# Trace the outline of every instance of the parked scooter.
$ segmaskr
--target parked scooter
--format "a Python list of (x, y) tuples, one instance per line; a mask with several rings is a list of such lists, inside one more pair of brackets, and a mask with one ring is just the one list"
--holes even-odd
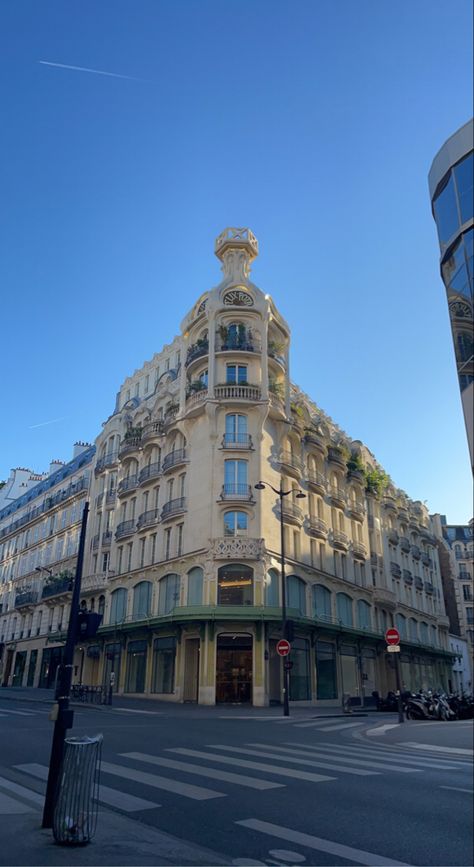
[(438, 719), (436, 706), (432, 696), (428, 693), (420, 692), (416, 694), (412, 694), (407, 698), (406, 705), (406, 715), (408, 720), (419, 720)]

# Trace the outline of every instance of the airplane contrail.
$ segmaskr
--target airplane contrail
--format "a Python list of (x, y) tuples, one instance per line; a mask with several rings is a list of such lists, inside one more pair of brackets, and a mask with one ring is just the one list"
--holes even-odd
[(40, 64), (58, 68), (84, 72), (94, 74), (136, 81), (146, 81), (146, 80), (125, 75), (106, 71), (58, 63), (41, 60), (37, 61)]
[(62, 417), (55, 419), (51, 420), (41, 423), (30, 426), (29, 425), (29, 429), (32, 429), (37, 428), (55, 423), (65, 419), (67, 417)]

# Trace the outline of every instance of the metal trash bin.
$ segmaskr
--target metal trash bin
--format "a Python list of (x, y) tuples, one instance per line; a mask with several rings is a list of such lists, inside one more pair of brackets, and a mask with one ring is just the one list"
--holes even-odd
[(92, 737), (73, 737), (65, 739), (64, 751), (53, 815), (53, 834), (56, 842), (65, 845), (84, 845), (92, 839), (96, 830), (98, 813), (98, 796), (101, 754), (103, 735)]

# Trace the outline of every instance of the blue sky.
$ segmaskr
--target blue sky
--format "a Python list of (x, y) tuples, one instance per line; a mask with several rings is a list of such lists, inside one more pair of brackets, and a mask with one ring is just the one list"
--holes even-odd
[[(364, 440), (398, 485), (452, 522), (466, 522), (472, 515), (472, 481), (444, 291), (438, 268), (438, 248), (426, 177), (436, 150), (472, 113), (471, 3), (466, 0), (327, 0), (242, 0), (238, 4), (221, 0), (44, 0), (17, 0), (0, 6), (1, 203), (0, 208), (0, 273), (2, 289), (2, 370), (3, 416), (0, 479), (16, 465), (44, 471), (52, 458), (70, 459), (74, 440), (93, 440), (112, 409), (121, 382), (176, 334), (182, 317), (201, 292), (220, 281), (219, 263), (213, 256), (214, 239), (225, 226), (250, 226), (260, 241), (260, 254), (251, 273), (255, 282), (272, 297), (292, 327), (292, 377), (352, 438)], [(91, 68), (130, 77), (121, 78), (44, 65), (38, 61)]]

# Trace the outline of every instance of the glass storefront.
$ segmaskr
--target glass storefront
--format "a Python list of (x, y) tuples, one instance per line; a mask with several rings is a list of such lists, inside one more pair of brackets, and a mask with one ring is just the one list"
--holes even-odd
[(348, 645), (341, 645), (341, 652), (342, 690), (343, 694), (348, 694), (353, 698), (360, 699), (359, 670), (356, 647)]
[(337, 699), (338, 695), (337, 688), (336, 646), (328, 642), (317, 641), (316, 646), (316, 663), (317, 685), (317, 699), (321, 700), (332, 699)]
[(153, 647), (153, 670), (151, 691), (154, 693), (164, 693), (168, 694), (173, 693), (174, 689), (175, 666), (176, 652), (176, 639), (172, 636), (155, 639)]
[(291, 701), (308, 700), (311, 698), (310, 665), (310, 645), (308, 640), (299, 638), (295, 638), (291, 644), (291, 652), (289, 658), (293, 665), (290, 671), (289, 684), (289, 697)]
[(28, 667), (27, 684), (28, 687), (32, 687), (34, 684), (34, 680), (36, 668), (38, 654), (38, 650), (36, 649), (31, 651), (30, 656)]
[(218, 636), (217, 643), (216, 688), (216, 703), (251, 703), (252, 699), (252, 639), (251, 635), (226, 634)]
[(253, 569), (249, 566), (238, 564), (229, 564), (218, 569), (218, 605), (253, 605)]
[(147, 650), (148, 645), (146, 640), (138, 640), (129, 642), (127, 649), (127, 672), (126, 691), (134, 693), (143, 693), (145, 688)]
[(41, 688), (52, 688), (55, 684), (57, 669), (61, 661), (62, 653), (62, 647), (58, 647), (54, 648), (47, 648), (43, 649), (40, 678), (38, 686)]

